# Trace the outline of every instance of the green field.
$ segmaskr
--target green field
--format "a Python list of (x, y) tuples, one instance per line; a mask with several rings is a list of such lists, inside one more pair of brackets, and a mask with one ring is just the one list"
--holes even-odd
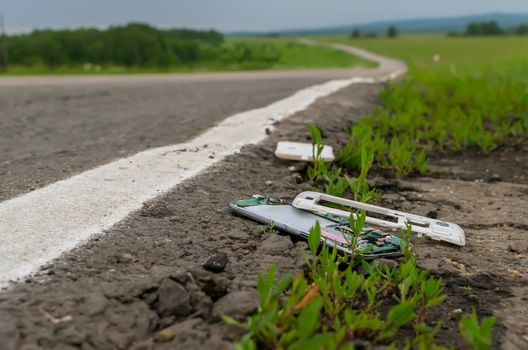
[(470, 148), (479, 148), (485, 155), (504, 145), (514, 145), (524, 142), (528, 134), (528, 56), (526, 52), (528, 37), (497, 37), (459, 38), (432, 36), (414, 36), (394, 39), (369, 39), (325, 38), (320, 40), (328, 42), (339, 42), (363, 48), (379, 54), (404, 60), (409, 67), (409, 73), (401, 83), (389, 85), (381, 94), (383, 105), (369, 118), (364, 119), (353, 128), (349, 145), (340, 152), (341, 164), (350, 169), (361, 169), (361, 148), (366, 147), (370, 154), (374, 154), (374, 166), (392, 170), (399, 178), (412, 173), (428, 174), (427, 156), (433, 152), (460, 152)]
[(216, 72), (270, 70), (320, 69), (327, 68), (347, 68), (359, 66), (368, 67), (374, 67), (374, 63), (357, 57), (345, 52), (322, 46), (310, 46), (298, 43), (295, 39), (229, 39), (220, 47), (223, 53), (221, 59), (212, 59), (204, 58), (192, 64), (178, 64), (167, 67), (130, 67), (110, 64), (102, 65), (91, 64), (87, 65), (60, 66), (51, 68), (47, 66), (37, 64), (30, 66), (12, 65), (4, 75), (86, 75), (111, 74), (172, 73)]
[[(270, 68), (279, 70), (300, 69), (346, 68), (358, 66), (367, 67), (373, 67), (377, 64), (352, 55), (346, 52), (322, 46), (311, 46), (298, 43), (294, 38), (289, 39), (285, 38), (252, 38), (250, 39), (232, 39), (228, 40), (227, 45), (232, 45), (238, 43), (242, 43), (250, 45), (268, 45), (274, 48), (280, 52), (280, 56), (277, 62), (273, 64)], [(233, 67), (236, 68), (244, 68), (242, 67)]]
[[(318, 40), (330, 42), (338, 42), (363, 48), (373, 52), (405, 61), (409, 67), (411, 74), (417, 78), (424, 74), (436, 73), (453, 75), (474, 74), (480, 74), (492, 69), (496, 74), (498, 69), (502, 70), (506, 73), (520, 73), (527, 77), (528, 73), (527, 67), (528, 63), (528, 37), (513, 36), (509, 37), (472, 37), (414, 36), (391, 39), (385, 38), (363, 39), (351, 39), (343, 37), (332, 37), (318, 38)], [(435, 63), (434, 56), (439, 54), (440, 60)]]

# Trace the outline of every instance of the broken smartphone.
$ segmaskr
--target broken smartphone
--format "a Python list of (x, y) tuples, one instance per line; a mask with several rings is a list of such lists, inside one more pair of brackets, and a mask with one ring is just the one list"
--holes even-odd
[[(323, 217), (310, 212), (293, 207), (289, 200), (256, 195), (251, 198), (229, 202), (230, 207), (237, 213), (261, 223), (266, 224), (271, 223), (275, 228), (307, 240), (311, 228), (319, 221), (321, 229), (321, 241), (343, 253), (353, 254), (351, 245), (353, 234), (348, 225), (348, 220), (335, 216)], [(359, 251), (365, 259), (385, 258), (398, 257), (402, 255), (399, 237), (369, 227), (365, 227), (356, 246)]]

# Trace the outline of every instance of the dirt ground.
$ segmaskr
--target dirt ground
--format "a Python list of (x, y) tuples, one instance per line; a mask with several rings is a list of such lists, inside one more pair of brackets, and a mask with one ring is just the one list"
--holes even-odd
[[(302, 180), (303, 172), (291, 171), (288, 166), (299, 164), (277, 160), (273, 155), (274, 145), (279, 140), (308, 140), (307, 123), (316, 122), (322, 130), (326, 142), (338, 147), (348, 139), (342, 130), (373, 110), (379, 102), (377, 95), (382, 85), (354, 85), (316, 103), (310, 108), (279, 124), (265, 143), (244, 148), (241, 153), (228, 159), (157, 200), (145, 204), (143, 209), (112, 229), (45, 267), (41, 271), (0, 294), (0, 342), (2, 349), (213, 349), (230, 349), (241, 333), (220, 321), (219, 316), (225, 313), (241, 319), (255, 310), (258, 300), (255, 290), (257, 275), (275, 263), (280, 273), (301, 273), (304, 262), (302, 254), (307, 244), (284, 235), (266, 235), (260, 225), (231, 213), (227, 201), (257, 194), (291, 197), (301, 191), (310, 189), (310, 184)], [(475, 308), (480, 316), (495, 315), (498, 319), (494, 332), (495, 348), (525, 350), (528, 346), (528, 216), (528, 180), (526, 176), (528, 153), (526, 147), (500, 149), (486, 157), (473, 152), (456, 155), (436, 155), (431, 161), (436, 170), (434, 176), (400, 180), (379, 176), (370, 179), (383, 192), (382, 203), (387, 206), (458, 223), (465, 229), (467, 246), (458, 247), (425, 239), (415, 239), (414, 245), (419, 264), (443, 278), (448, 299), (428, 317), (427, 322), (445, 321), (439, 339), (441, 343), (458, 347), (458, 318)]]

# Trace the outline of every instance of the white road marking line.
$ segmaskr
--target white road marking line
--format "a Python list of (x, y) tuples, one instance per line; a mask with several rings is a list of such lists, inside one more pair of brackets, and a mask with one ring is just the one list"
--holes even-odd
[(233, 115), (189, 142), (147, 150), (88, 171), (21, 196), (0, 203), (0, 232), (2, 243), (0, 247), (0, 288), (9, 285), (9, 281), (14, 281), (35, 272), (40, 267), (95, 235), (107, 230), (133, 212), (139, 210), (144, 202), (159, 196), (228, 156), (236, 153), (245, 145), (259, 143), (266, 138), (265, 128), (273, 129), (273, 124), (305, 109), (319, 98), (326, 96), (352, 84), (361, 83), (373, 83), (380, 80), (356, 77), (351, 79), (335, 80), (300, 90), (291, 96), (273, 103), (266, 107)]

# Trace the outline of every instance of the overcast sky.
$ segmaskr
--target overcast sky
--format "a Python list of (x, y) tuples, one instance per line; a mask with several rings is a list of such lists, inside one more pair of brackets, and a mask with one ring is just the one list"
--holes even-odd
[(163, 27), (215, 28), (224, 31), (254, 30), (261, 31), (284, 29), (356, 24), (371, 21), (490, 13), (491, 12), (528, 13), (528, 0), (358, 0), (45, 0), (0, 0), (0, 14), (4, 15), (8, 32), (28, 31), (37, 28), (56, 28), (88, 26), (105, 27), (114, 24), (122, 24), (132, 21), (140, 21)]

